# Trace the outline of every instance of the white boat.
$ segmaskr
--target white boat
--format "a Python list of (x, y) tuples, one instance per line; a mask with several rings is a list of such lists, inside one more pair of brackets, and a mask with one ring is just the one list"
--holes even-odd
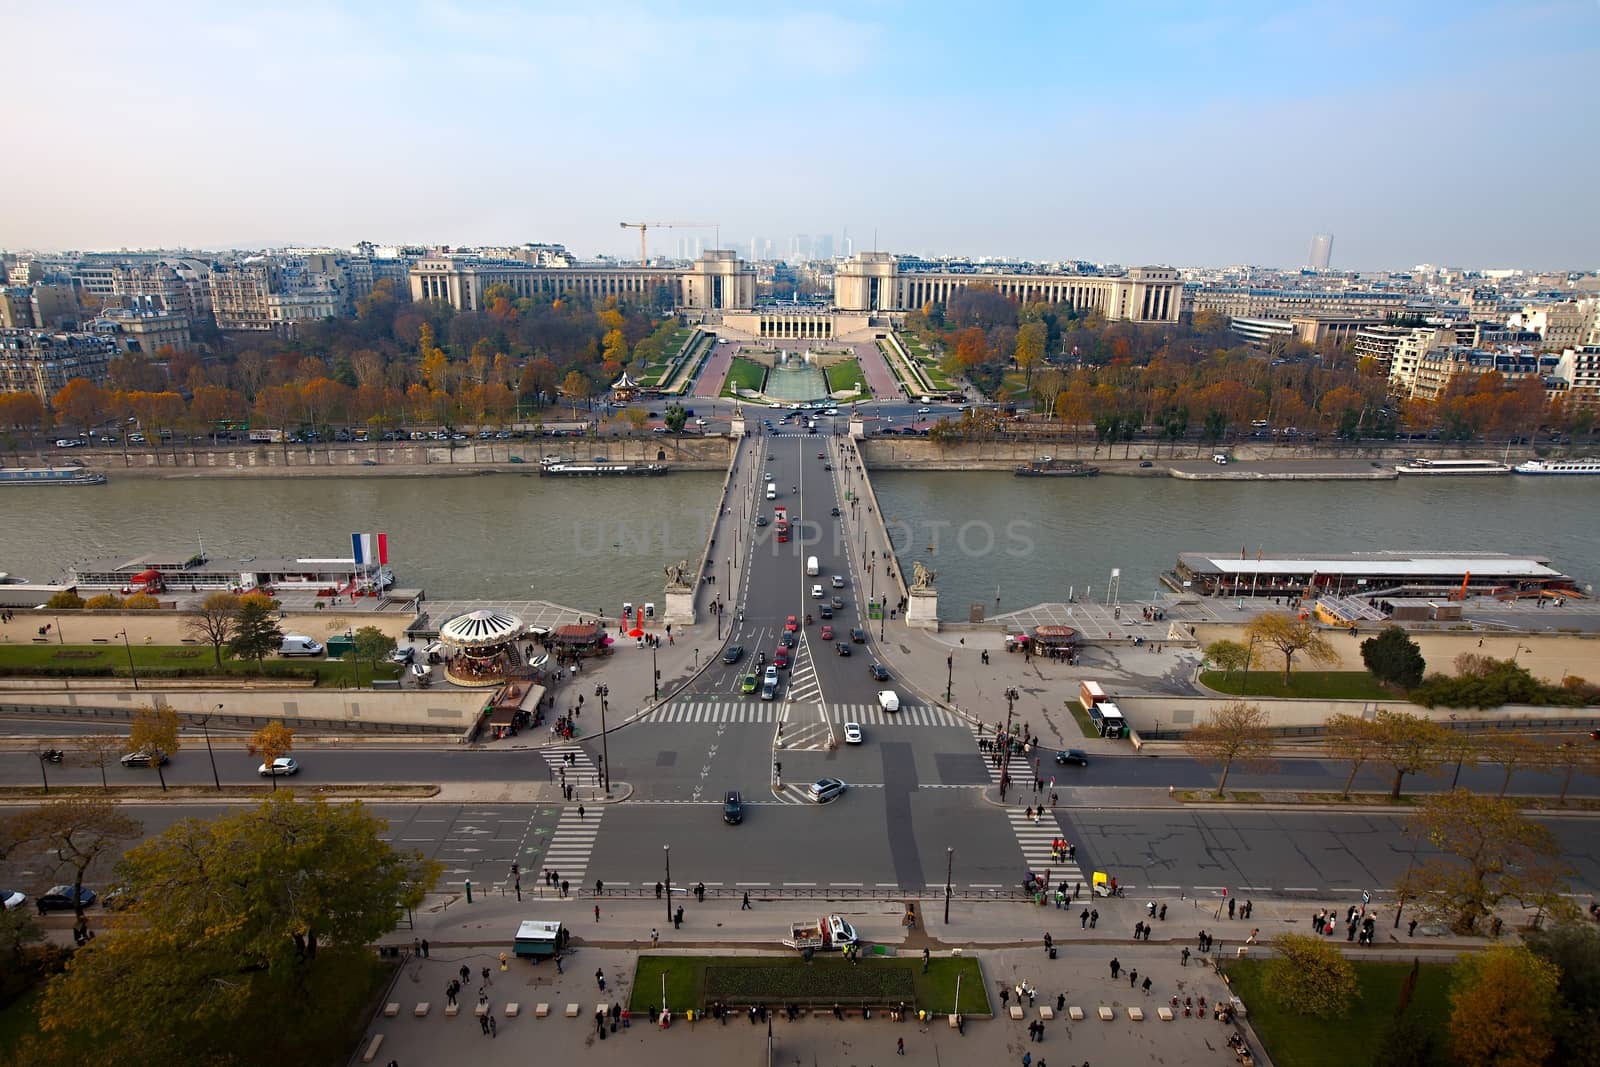
[(1516, 465), (1513, 470), (1518, 474), (1533, 475), (1600, 475), (1600, 458), (1564, 460), (1532, 460)]
[(1401, 475), (1448, 475), (1452, 476), (1471, 475), (1498, 475), (1510, 473), (1512, 469), (1509, 465), (1488, 460), (1456, 459), (1437, 459), (1417, 458), (1406, 463), (1396, 465), (1395, 470)]

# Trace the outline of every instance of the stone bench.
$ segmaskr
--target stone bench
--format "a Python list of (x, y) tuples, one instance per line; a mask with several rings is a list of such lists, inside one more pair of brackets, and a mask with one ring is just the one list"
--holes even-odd
[(474, 1015), (478, 1017), (483, 1017), (487, 1015), (489, 1010), (489, 1004), (485, 1002), (480, 1002), (474, 1005)]
[(518, 1016), (520, 1011), (520, 1004), (517, 1002), (509, 1002), (505, 1005), (504, 1014), (506, 1018), (514, 1018)]
[(415, 1005), (414, 1012), (414, 1016), (420, 1018), (425, 1017), (429, 1014), (431, 1007), (430, 1002), (419, 1002)]
[(452, 1018), (457, 1016), (459, 1012), (459, 1004), (455, 1003), (447, 1003), (443, 1012), (447, 1018)]
[(369, 1043), (362, 1055), (362, 1063), (372, 1063), (376, 1058), (380, 1049), (384, 1039), (384, 1035), (380, 1034), (375, 1034)]
[(1022, 1006), (1018, 1004), (1014, 1004), (1009, 1006), (1008, 1012), (1009, 1016), (1012, 1020), (1020, 1021), (1024, 1018), (1025, 1012)]
[(1157, 1017), (1162, 1021), (1169, 1022), (1174, 1020), (1174, 1014), (1170, 1007), (1162, 1006), (1157, 1009)]
[(400, 1009), (400, 1004), (397, 1002), (387, 1002), (383, 1012), (384, 1017), (392, 1018), (398, 1016)]
[(548, 1002), (541, 1002), (536, 1005), (534, 1013), (536, 1018), (544, 1018), (548, 1017), (550, 1010), (550, 1006)]
[(580, 1007), (578, 1003), (574, 1002), (567, 1004), (564, 1011), (565, 1017), (570, 1018), (578, 1018)]
[(1050, 1021), (1055, 1017), (1054, 1009), (1048, 1005), (1044, 1005), (1038, 1009), (1038, 1013), (1041, 1020)]
[(1115, 1016), (1113, 1009), (1108, 1006), (1103, 1005), (1098, 1007), (1097, 1012), (1099, 1018), (1103, 1021), (1112, 1021)]
[(1070, 1020), (1075, 1022), (1082, 1021), (1085, 1017), (1083, 1009), (1078, 1006), (1070, 1006), (1068, 1009), (1068, 1015)]
[(1144, 1014), (1142, 1008), (1135, 1006), (1130, 1006), (1127, 1010), (1127, 1015), (1130, 1020), (1136, 1022), (1142, 1022), (1144, 1019)]

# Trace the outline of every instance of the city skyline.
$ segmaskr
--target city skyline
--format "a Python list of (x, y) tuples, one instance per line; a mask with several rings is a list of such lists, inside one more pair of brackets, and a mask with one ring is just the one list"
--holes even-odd
[[(1209, 267), (1247, 263), (1291, 269), (1303, 263), (1311, 234), (1338, 234), (1337, 270), (1404, 269), (1425, 261), (1474, 268), (1593, 269), (1600, 222), (1571, 176), (1592, 171), (1600, 155), (1590, 139), (1570, 136), (1571, 111), (1588, 91), (1581, 72), (1594, 66), (1600, 6), (1573, 1), (1530, 8), (1494, 3), (1427, 5), (1401, 13), (1379, 5), (1161, 8), (1136, 21), (1110, 6), (1033, 13), (1001, 8), (978, 25), (964, 6), (824, 6), (770, 13), (671, 5), (463, 8), (446, 3), (185, 13), (181, 19), (128, 17), (128, 8), (84, 2), (0, 13), (0, 44), (15, 84), (36, 86), (10, 113), (29, 155), (15, 161), (0, 245), (9, 248), (345, 246), (362, 239), (427, 244), (563, 243), (580, 255), (638, 256), (638, 234), (618, 221), (716, 220), (727, 248), (765, 237), (780, 256), (798, 234), (905, 253)], [(1564, 146), (1561, 166), (1462, 156), (1453, 147), (1500, 143)], [(704, 227), (650, 235), (651, 255), (675, 255), (681, 239), (713, 243)], [(1470, 56), (1493, 42), (1493, 80)]]

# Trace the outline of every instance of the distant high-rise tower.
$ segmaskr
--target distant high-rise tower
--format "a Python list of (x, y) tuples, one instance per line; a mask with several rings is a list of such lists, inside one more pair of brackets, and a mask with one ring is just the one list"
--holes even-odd
[(1315, 234), (1311, 244), (1309, 259), (1309, 265), (1312, 269), (1321, 271), (1329, 269), (1333, 242), (1333, 234)]

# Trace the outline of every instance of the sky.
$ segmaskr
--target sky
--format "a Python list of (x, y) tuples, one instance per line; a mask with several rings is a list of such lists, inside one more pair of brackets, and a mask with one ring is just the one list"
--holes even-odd
[(607, 3), (174, 3), (0, 2), (0, 69), (5, 71), (0, 249), (256, 248), (275, 245), (563, 243), (579, 255), (638, 255), (638, 234), (620, 221), (717, 223), (716, 228), (653, 231), (650, 254), (676, 254), (679, 238), (747, 249), (749, 237), (769, 238), (781, 254), (795, 233), (849, 235), (857, 250), (1187, 266), (1304, 265), (1314, 233), (1332, 232), (1334, 267), (1381, 270), (1429, 263), (1478, 268), (1600, 268), (1600, 138), (1595, 137), (1600, 0), (1533, 2), (1095, 2)]

